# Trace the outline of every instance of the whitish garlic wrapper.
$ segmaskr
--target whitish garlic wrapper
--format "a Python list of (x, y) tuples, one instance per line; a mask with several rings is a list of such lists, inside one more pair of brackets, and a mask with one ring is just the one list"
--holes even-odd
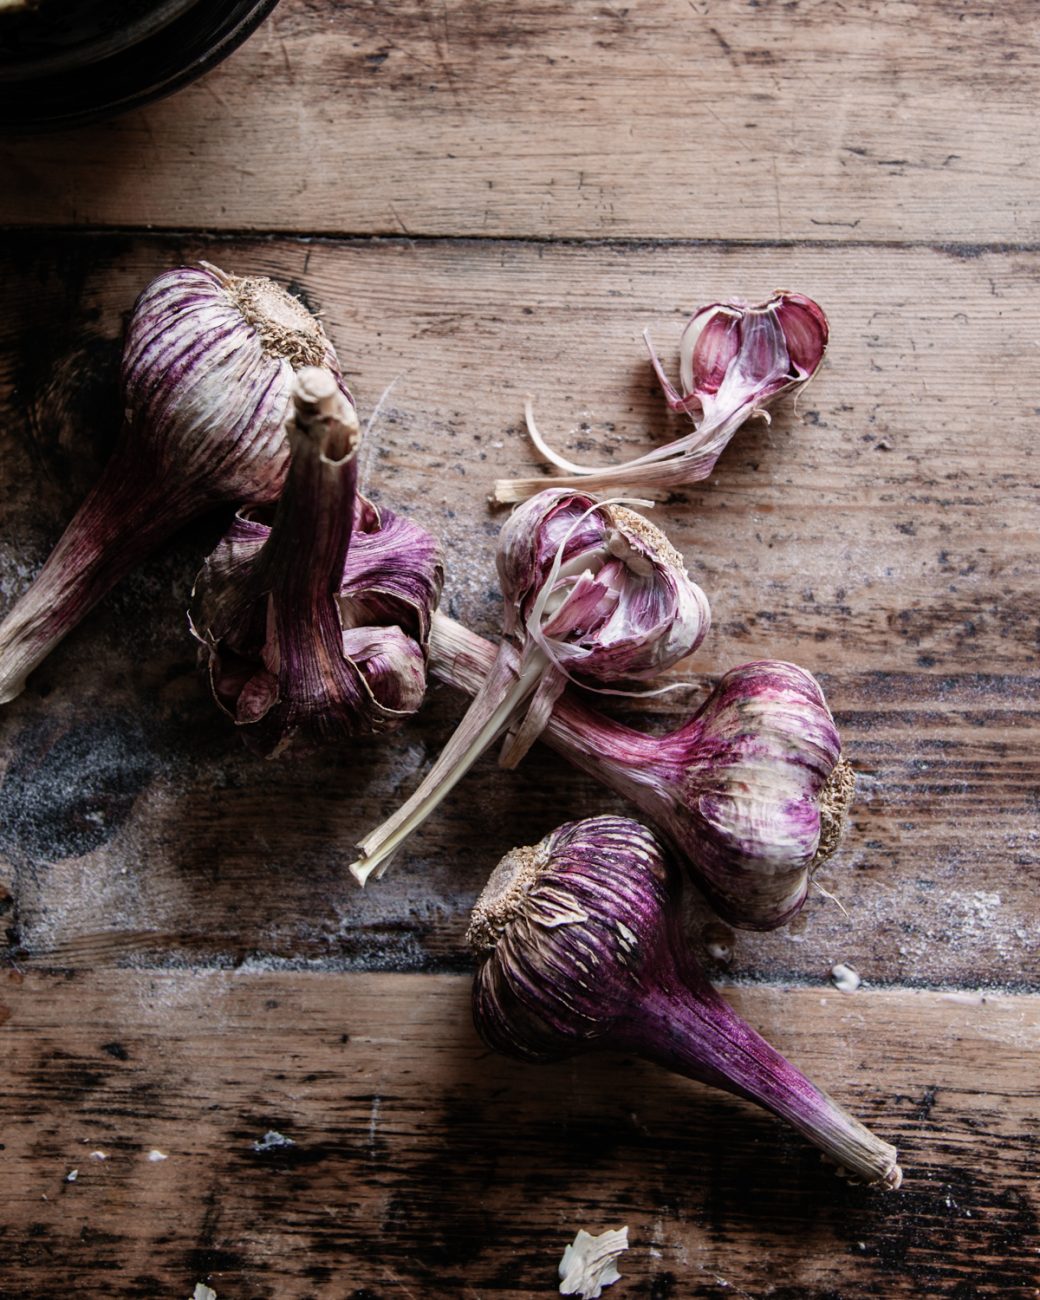
[(120, 440), (100, 479), (66, 529), (37, 578), (0, 624), (0, 703), (9, 701), (22, 692), (27, 677), (109, 589), (184, 522), (222, 502), (270, 502), (280, 493), (289, 459), (283, 429), (295, 373), (301, 366), (326, 367), (349, 400), (334, 352), (318, 321), (296, 300), (269, 279), (231, 276), (205, 263), (163, 272), (146, 287), (133, 307), (124, 344), (121, 379), (125, 417)]
[(509, 852), (493, 872), (474, 909), (469, 939), (481, 963), (474, 981), (473, 1012), (477, 1030), (491, 1048), (525, 1061), (551, 1061), (598, 1048), (635, 1054), (675, 1072), (755, 1102), (791, 1124), (848, 1173), (870, 1182), (897, 1189), (902, 1177), (895, 1148), (874, 1136), (777, 1052), (718, 996), (693, 958), (682, 930), (678, 875), (665, 850), (650, 830), (627, 818), (599, 817), (563, 825), (537, 844)]
[[(779, 661), (756, 661), (728, 671), (685, 725), (655, 737), (608, 719), (570, 690), (554, 702), (542, 734), (544, 741), (574, 764), (635, 804), (669, 840), (683, 866), (725, 920), (744, 929), (773, 929), (791, 918), (805, 902), (812, 870), (837, 850), (855, 785), (852, 769), (842, 757), (840, 739), (819, 684), (802, 668)], [(431, 669), (443, 680), (475, 696), (497, 667), (503, 652), (450, 619), (436, 615), (431, 642)]]
[(191, 629), (201, 644), (215, 701), (237, 724), (247, 745), (267, 755), (306, 749), (330, 740), (386, 732), (417, 710), (425, 694), (427, 646), (431, 615), (440, 594), (443, 576), (437, 542), (421, 527), (377, 508), (357, 493), (356, 454), (360, 438), (355, 412), (327, 370), (305, 368), (296, 378), (293, 416), (287, 425), (292, 457), (286, 487), (269, 525), (252, 512), (241, 513), (196, 580), (190, 615)]
[[(588, 467), (575, 464), (553, 451), (539, 434), (528, 403), (527, 419), (530, 436), (540, 455), (569, 474), (581, 477), (581, 487), (593, 490), (665, 490), (708, 477), (734, 433), (753, 415), (766, 415), (766, 408), (784, 394), (800, 390), (815, 373), (825, 356), (829, 335), (828, 320), (819, 305), (805, 295), (778, 290), (769, 300), (753, 307), (737, 299), (700, 308), (686, 325), (680, 343), (680, 392), (669, 381), (645, 333), (653, 366), (671, 410), (692, 416), (696, 423), (695, 431), (628, 462), (616, 466)], [(542, 489), (574, 480), (545, 477), (498, 481), (494, 498), (500, 502), (519, 501)]]
[(505, 734), (501, 764), (515, 766), (539, 735), (567, 681), (606, 693), (627, 693), (695, 650), (709, 629), (710, 613), (706, 596), (687, 574), (681, 557), (657, 528), (627, 507), (564, 489), (542, 493), (518, 509), (502, 528), (497, 561), (505, 605), (504, 628), (518, 646), (503, 645), (459, 727), (422, 783), (403, 807), (360, 844), (360, 857), (350, 868), (362, 884), (375, 869), (381, 874), (390, 858), (489, 746)]

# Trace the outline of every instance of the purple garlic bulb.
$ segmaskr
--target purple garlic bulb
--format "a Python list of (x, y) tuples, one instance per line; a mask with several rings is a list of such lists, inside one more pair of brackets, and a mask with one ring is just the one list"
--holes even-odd
[[(653, 366), (671, 410), (692, 416), (696, 422), (695, 431), (624, 464), (599, 468), (578, 466), (555, 453), (540, 436), (528, 405), (528, 431), (540, 455), (569, 474), (581, 476), (582, 486), (591, 490), (612, 489), (665, 490), (708, 477), (734, 433), (750, 416), (766, 413), (766, 408), (783, 394), (801, 389), (816, 372), (826, 351), (830, 331), (825, 313), (813, 300), (801, 294), (778, 290), (768, 301), (753, 307), (737, 299), (700, 308), (686, 325), (680, 343), (680, 393), (668, 379), (645, 333)], [(564, 485), (569, 480), (558, 477), (498, 481), (494, 498), (501, 502), (519, 501), (546, 487)]]
[[(615, 736), (609, 745), (588, 710), (579, 724), (590, 721), (596, 749), (590, 748), (591, 735), (576, 736), (576, 762), (630, 799), (655, 823), (693, 869), (696, 880), (720, 915), (742, 928), (771, 929), (789, 920), (805, 902), (811, 870), (836, 847), (853, 787), (852, 769), (841, 759), (841, 741), (819, 685), (810, 674), (793, 664), (760, 660), (728, 671), (688, 723), (665, 736)], [(825, 837), (825, 807), (839, 828)]]
[(558, 489), (540, 493), (516, 509), (502, 528), (497, 563), (505, 605), (504, 632), (524, 643), (530, 640), (543, 648), (557, 668), (590, 684), (649, 680), (693, 651), (702, 641), (710, 626), (710, 609), (703, 591), (688, 579), (682, 557), (659, 529), (623, 504), (599, 503), (587, 494)]
[(510, 851), (493, 872), (475, 906), (468, 937), (481, 963), (474, 981), (473, 1012), (477, 1031), (492, 1049), (525, 1061), (544, 1062), (599, 1048), (635, 1054), (677, 1073), (755, 1102), (792, 1125), (843, 1169), (868, 1182), (898, 1189), (902, 1177), (895, 1148), (874, 1136), (784, 1058), (730, 1008), (710, 984), (691, 955), (681, 929), (678, 879), (667, 854), (650, 830), (627, 818), (603, 816), (563, 825), (535, 845)]
[[(667, 734), (651, 736), (605, 717), (570, 691), (555, 701), (542, 733), (544, 741), (581, 769), (633, 803), (663, 833), (694, 880), (723, 918), (742, 929), (772, 929), (790, 919), (804, 904), (812, 871), (838, 848), (854, 786), (853, 770), (841, 756), (841, 743), (821, 688), (810, 674), (793, 664), (760, 660), (728, 671), (689, 721)], [(441, 679), (475, 696), (499, 659), (491, 644), (438, 614), (432, 637), (432, 667)]]
[(308, 748), (336, 738), (379, 733), (392, 728), (417, 710), (425, 694), (427, 645), (432, 611), (441, 592), (442, 572), (436, 541), (420, 527), (376, 508), (357, 494), (358, 425), (354, 409), (329, 371), (307, 367), (296, 375), (293, 414), (287, 426), (291, 460), (286, 487), (269, 526), (249, 512), (241, 513), (196, 580), (190, 615), (191, 628), (202, 646), (214, 698), (253, 749), (267, 755)]
[(185, 521), (223, 502), (271, 502), (279, 496), (288, 460), (283, 428), (295, 371), (303, 365), (326, 367), (342, 387), (336, 356), (318, 321), (300, 303), (267, 278), (236, 278), (205, 263), (164, 272), (149, 284), (134, 305), (125, 340), (121, 378), (125, 416), (121, 438), (101, 478), (77, 512), (37, 578), (0, 625), (0, 702), (8, 702), (22, 692), (27, 677), (110, 588)]
[(519, 508), (502, 528), (497, 560), (505, 604), (504, 630), (518, 645), (503, 644), (460, 725), (416, 791), (396, 813), (359, 844), (361, 855), (350, 869), (362, 885), (375, 869), (381, 874), (390, 858), (487, 748), (503, 735), (502, 766), (515, 767), (545, 726), (555, 701), (569, 681), (593, 690), (630, 694), (625, 685), (645, 681), (692, 652), (708, 632), (710, 613), (706, 597), (686, 573), (682, 558), (658, 529), (630, 509), (566, 490), (543, 492)]

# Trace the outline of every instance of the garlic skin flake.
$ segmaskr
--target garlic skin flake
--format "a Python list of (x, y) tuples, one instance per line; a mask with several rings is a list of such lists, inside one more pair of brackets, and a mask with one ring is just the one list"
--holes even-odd
[(855, 969), (844, 963), (838, 963), (833, 966), (830, 973), (832, 982), (837, 989), (844, 993), (855, 993), (861, 985), (862, 981), (861, 977)]
[(582, 1300), (597, 1300), (604, 1289), (621, 1278), (615, 1263), (621, 1254), (629, 1249), (627, 1226), (616, 1230), (608, 1230), (595, 1237), (583, 1229), (577, 1232), (573, 1243), (566, 1247), (558, 1269), (560, 1279), (559, 1294), (566, 1296), (578, 1296)]
[(349, 401), (334, 352), (319, 322), (297, 301), (269, 279), (235, 277), (205, 263), (166, 271), (145, 287), (130, 315), (123, 352), (121, 379), (125, 417), (120, 439), (99, 480), (65, 530), (37, 578), (0, 624), (0, 704), (20, 695), (29, 674), (113, 586), (186, 521), (222, 503), (268, 503), (278, 498), (289, 460), (283, 427), (296, 370), (305, 365), (325, 367)]
[(265, 756), (305, 750), (347, 736), (379, 734), (395, 727), (419, 708), (426, 688), (426, 651), (432, 610), (439, 597), (443, 575), (436, 540), (415, 524), (379, 510), (358, 494), (356, 457), (360, 436), (355, 412), (327, 370), (305, 367), (296, 377), (293, 414), (286, 427), (293, 454), (287, 484), (270, 525), (251, 512), (241, 512), (196, 579), (189, 617), (217, 705), (235, 721), (246, 744)]
[[(810, 380), (824, 358), (829, 337), (828, 320), (819, 305), (805, 295), (779, 290), (767, 301), (752, 307), (739, 298), (700, 308), (686, 325), (680, 343), (680, 392), (668, 380), (645, 332), (644, 337), (655, 372), (670, 409), (695, 419), (696, 430), (629, 462), (607, 467), (584, 467), (567, 460), (547, 445), (535, 426), (530, 402), (526, 409), (528, 432), (541, 457), (579, 479), (582, 487), (594, 491), (606, 489), (666, 490), (706, 478), (736, 431), (753, 415), (768, 417), (767, 407), (786, 393), (798, 391)], [(497, 481), (493, 499), (502, 503), (522, 500), (545, 487), (566, 485), (568, 478), (540, 478)]]

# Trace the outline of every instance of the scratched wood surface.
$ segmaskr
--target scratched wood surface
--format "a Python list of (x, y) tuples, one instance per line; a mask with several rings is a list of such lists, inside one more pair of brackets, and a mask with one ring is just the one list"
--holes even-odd
[(1037, 1180), (1039, 998), (879, 991), (854, 995), (760, 988), (727, 990), (734, 1003), (823, 1084), (901, 1148), (907, 1177), (900, 1193), (884, 1194), (842, 1183), (800, 1139), (754, 1108), (619, 1056), (585, 1057), (547, 1067), (521, 1067), (487, 1053), (469, 1025), (466, 977), (236, 971), (138, 972), (101, 970), (28, 973), (0, 985), (8, 1047), (0, 1097), (13, 1111), (5, 1130), (5, 1217), (23, 1230), (2, 1236), (10, 1296), (62, 1296), (41, 1283), (61, 1261), (66, 1276), (95, 1279), (93, 1295), (186, 1296), (204, 1278), (222, 1298), (343, 1300), (382, 1296), (526, 1297), (551, 1295), (554, 1266), (575, 1227), (628, 1224), (632, 1243), (613, 1297), (932, 1295), (1034, 1296), (1040, 1185)]
[[(712, 600), (714, 630), (679, 676), (691, 690), (628, 708), (637, 724), (675, 726), (720, 670), (761, 655), (794, 659), (821, 677), (860, 778), (851, 834), (820, 880), (846, 909), (819, 895), (781, 932), (732, 936), (732, 958), (711, 965), (753, 1021), (906, 1153), (907, 1190), (885, 1198), (847, 1190), (793, 1137), (734, 1103), (619, 1060), (522, 1071), (481, 1051), (467, 1022), (464, 934), (470, 904), (499, 855), (562, 821), (622, 806), (540, 749), (511, 775), (484, 761), (416, 838), (409, 857), (362, 895), (344, 873), (352, 842), (413, 785), (449, 734), (464, 701), (443, 687), (393, 740), (289, 765), (251, 760), (201, 690), (183, 613), (194, 574), (227, 518), (202, 519), (108, 599), (0, 714), (0, 1169), (11, 1192), (0, 1220), (0, 1297), (88, 1294), (188, 1296), (200, 1280), (227, 1297), (548, 1296), (565, 1235), (627, 1221), (633, 1232), (617, 1297), (1035, 1296), (1038, 1292), (1036, 1066), (1040, 990), (1036, 399), (1037, 280), (1036, 31), (1029, 6), (956, 4), (370, 4), (284, 0), (269, 23), (225, 65), (175, 99), (90, 130), (1, 144), (0, 264), (0, 609), (23, 590), (102, 462), (115, 433), (121, 324), (137, 292), (160, 268), (202, 256), (237, 272), (273, 274), (322, 314), (365, 415), (392, 382), (364, 459), (370, 494), (437, 531), (450, 559), (443, 608), (490, 637), (499, 624), (489, 480), (536, 467), (519, 423), (526, 394), (560, 447), (590, 462), (629, 457), (669, 431), (639, 340), (645, 326), (669, 359), (688, 311), (718, 295), (762, 296), (779, 283), (814, 294), (832, 317), (828, 363), (797, 404), (738, 435), (711, 481), (672, 495), (655, 512)], [(867, 984), (843, 998), (827, 983), (835, 961), (856, 966)], [(700, 944), (712, 916), (695, 900), (689, 937)], [(297, 1146), (254, 1152), (268, 1128)]]
[(0, 151), (0, 171), (16, 183), (0, 187), (0, 219), (21, 222), (457, 235), (594, 236), (1029, 242), (1038, 236), (1034, 110), (1040, 43), (1033, 0), (983, 4), (968, 0), (641, 0), (638, 6), (569, 0), (364, 0), (285, 0), (246, 48), (182, 96), (101, 128), (15, 144)]

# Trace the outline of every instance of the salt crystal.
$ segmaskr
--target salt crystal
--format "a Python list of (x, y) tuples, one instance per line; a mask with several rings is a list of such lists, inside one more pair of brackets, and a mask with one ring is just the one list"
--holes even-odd
[(292, 1147), (296, 1145), (293, 1140), (274, 1130), (268, 1130), (262, 1140), (254, 1141), (252, 1145), (254, 1152), (265, 1152), (276, 1149)]

